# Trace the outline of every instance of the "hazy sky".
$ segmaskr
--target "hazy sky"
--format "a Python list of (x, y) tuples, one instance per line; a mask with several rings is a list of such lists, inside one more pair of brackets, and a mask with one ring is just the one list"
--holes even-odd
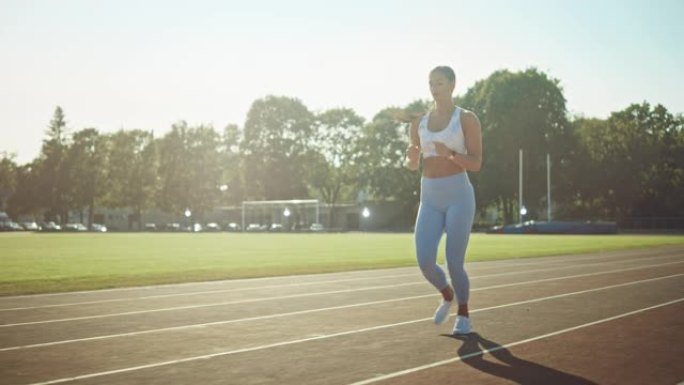
[(57, 105), (63, 106), (71, 132), (93, 126), (104, 132), (141, 127), (162, 136), (175, 121), (212, 124), (218, 131), (231, 122), (242, 126), (252, 101), (270, 94), (297, 97), (313, 111), (346, 106), (368, 119), (384, 107), (404, 105), (418, 98), (430, 98), (427, 82), (428, 71), (436, 65), (451, 65), (458, 75), (457, 95), (498, 69), (522, 70), (534, 66), (561, 81), (569, 111), (599, 118), (643, 100), (662, 104), (676, 114), (684, 111), (684, 1), (579, 0), (499, 1), (385, 1), (363, 0), (325, 1), (267, 1), (251, 0), (229, 1), (62, 0), (58, 1), (0, 0), (0, 151), (15, 153), (20, 164), (36, 158), (48, 123)]

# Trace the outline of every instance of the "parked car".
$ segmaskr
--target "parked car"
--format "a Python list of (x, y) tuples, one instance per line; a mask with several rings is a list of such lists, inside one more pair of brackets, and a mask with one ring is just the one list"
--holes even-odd
[(221, 227), (216, 223), (212, 222), (211, 223), (207, 223), (205, 227), (204, 226), (204, 231), (211, 232), (216, 232), (221, 231)]
[(106, 226), (102, 224), (93, 223), (91, 226), (91, 231), (96, 232), (107, 232), (108, 230)]
[(245, 231), (250, 232), (256, 232), (263, 231), (265, 226), (255, 223), (253, 223), (248, 225)]
[(164, 228), (167, 231), (180, 231), (181, 229), (181, 227), (179, 223), (167, 223)]
[(52, 221), (48, 221), (50, 222), (44, 222), (41, 226), (41, 231), (46, 232), (57, 232), (62, 230), (61, 226)]
[(146, 223), (144, 226), (144, 230), (147, 231), (157, 231), (157, 227), (155, 223)]
[(195, 224), (184, 225), (181, 227), (181, 231), (186, 232), (199, 232), (203, 231), (203, 227), (202, 225), (198, 223), (193, 223)]
[(21, 227), (22, 226), (24, 230), (29, 231), (40, 231), (41, 229), (41, 227), (35, 222), (25, 222), (21, 223)]
[(23, 227), (17, 223), (12, 221), (6, 221), (1, 223), (0, 224), (0, 231), (24, 231)]
[(0, 231), (10, 231), (9, 228), (9, 223), (12, 221), (9, 216), (5, 213), (1, 211), (0, 212)]
[(589, 221), (553, 221), (549, 222), (543, 221), (538, 222), (532, 220), (519, 224), (513, 224), (502, 226), (496, 226), (489, 229), (486, 233), (513, 234), (614, 234), (619, 231), (615, 222)]
[(272, 232), (279, 232), (283, 231), (283, 225), (279, 223), (274, 223), (269, 227), (269, 231)]
[(232, 223), (228, 223), (228, 225), (224, 227), (226, 231), (231, 231), (236, 232), (241, 231), (241, 226), (238, 224), (234, 222), (230, 222)]
[(318, 223), (314, 223), (309, 227), (310, 231), (315, 232), (320, 232), (324, 231), (324, 227), (322, 224)]
[(65, 225), (64, 230), (64, 231), (77, 232), (81, 232), (86, 231), (88, 230), (86, 226), (80, 223), (69, 223)]

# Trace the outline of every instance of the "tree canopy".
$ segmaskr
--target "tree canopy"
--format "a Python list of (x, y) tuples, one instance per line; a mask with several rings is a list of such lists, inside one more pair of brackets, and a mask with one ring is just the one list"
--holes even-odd
[[(297, 98), (270, 95), (253, 102), (243, 127), (229, 123), (221, 132), (207, 125), (191, 126), (181, 120), (160, 138), (145, 129), (125, 130), (105, 134), (92, 127), (71, 132), (63, 109), (57, 107), (47, 129), (40, 155), (29, 164), (19, 165), (11, 154), (0, 154), (0, 207), (14, 217), (26, 215), (65, 222), (68, 212), (89, 212), (88, 224), (96, 207), (125, 208), (139, 221), (142, 210), (155, 208), (177, 215), (189, 208), (198, 219), (220, 205), (236, 205), (245, 200), (278, 200), (317, 198), (331, 205), (363, 199), (399, 203), (398, 222), (410, 227), (419, 201), (420, 174), (403, 167), (409, 129), (400, 117), (425, 113), (432, 106), (428, 100), (417, 100), (405, 106), (388, 106), (367, 122), (349, 107), (312, 112)], [(517, 221), (519, 149), (524, 151), (524, 199), (530, 218), (546, 218), (546, 155), (551, 155), (554, 218), (619, 219), (634, 217), (661, 216), (684, 217), (684, 116), (670, 112), (663, 106), (646, 102), (634, 103), (604, 119), (569, 116), (560, 81), (534, 68), (516, 72), (501, 70), (477, 82), (454, 102), (478, 115), (482, 125), (484, 156), (481, 173), (471, 173), (480, 212), (498, 213), (497, 223), (509, 223)]]

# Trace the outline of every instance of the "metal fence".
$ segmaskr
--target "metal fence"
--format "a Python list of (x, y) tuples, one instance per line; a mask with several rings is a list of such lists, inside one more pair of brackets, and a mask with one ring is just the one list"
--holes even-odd
[(618, 221), (618, 225), (620, 229), (631, 230), (684, 230), (684, 217), (631, 217), (633, 218), (628, 218)]

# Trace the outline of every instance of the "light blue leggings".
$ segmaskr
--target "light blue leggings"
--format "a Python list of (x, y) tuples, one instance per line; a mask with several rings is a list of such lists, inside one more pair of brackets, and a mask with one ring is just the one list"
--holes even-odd
[(468, 304), (469, 294), (469, 279), (464, 267), (465, 254), (471, 230), (475, 212), (475, 200), (474, 191), (467, 174), (463, 173), (441, 178), (421, 178), (421, 187), (420, 207), (418, 212), (415, 229), (416, 254), (419, 266), (426, 279), (436, 288), (441, 291), (447, 287), (448, 283), (444, 271), (436, 264), (437, 252), (442, 235), (446, 230), (446, 260), (449, 273), (458, 304)]

